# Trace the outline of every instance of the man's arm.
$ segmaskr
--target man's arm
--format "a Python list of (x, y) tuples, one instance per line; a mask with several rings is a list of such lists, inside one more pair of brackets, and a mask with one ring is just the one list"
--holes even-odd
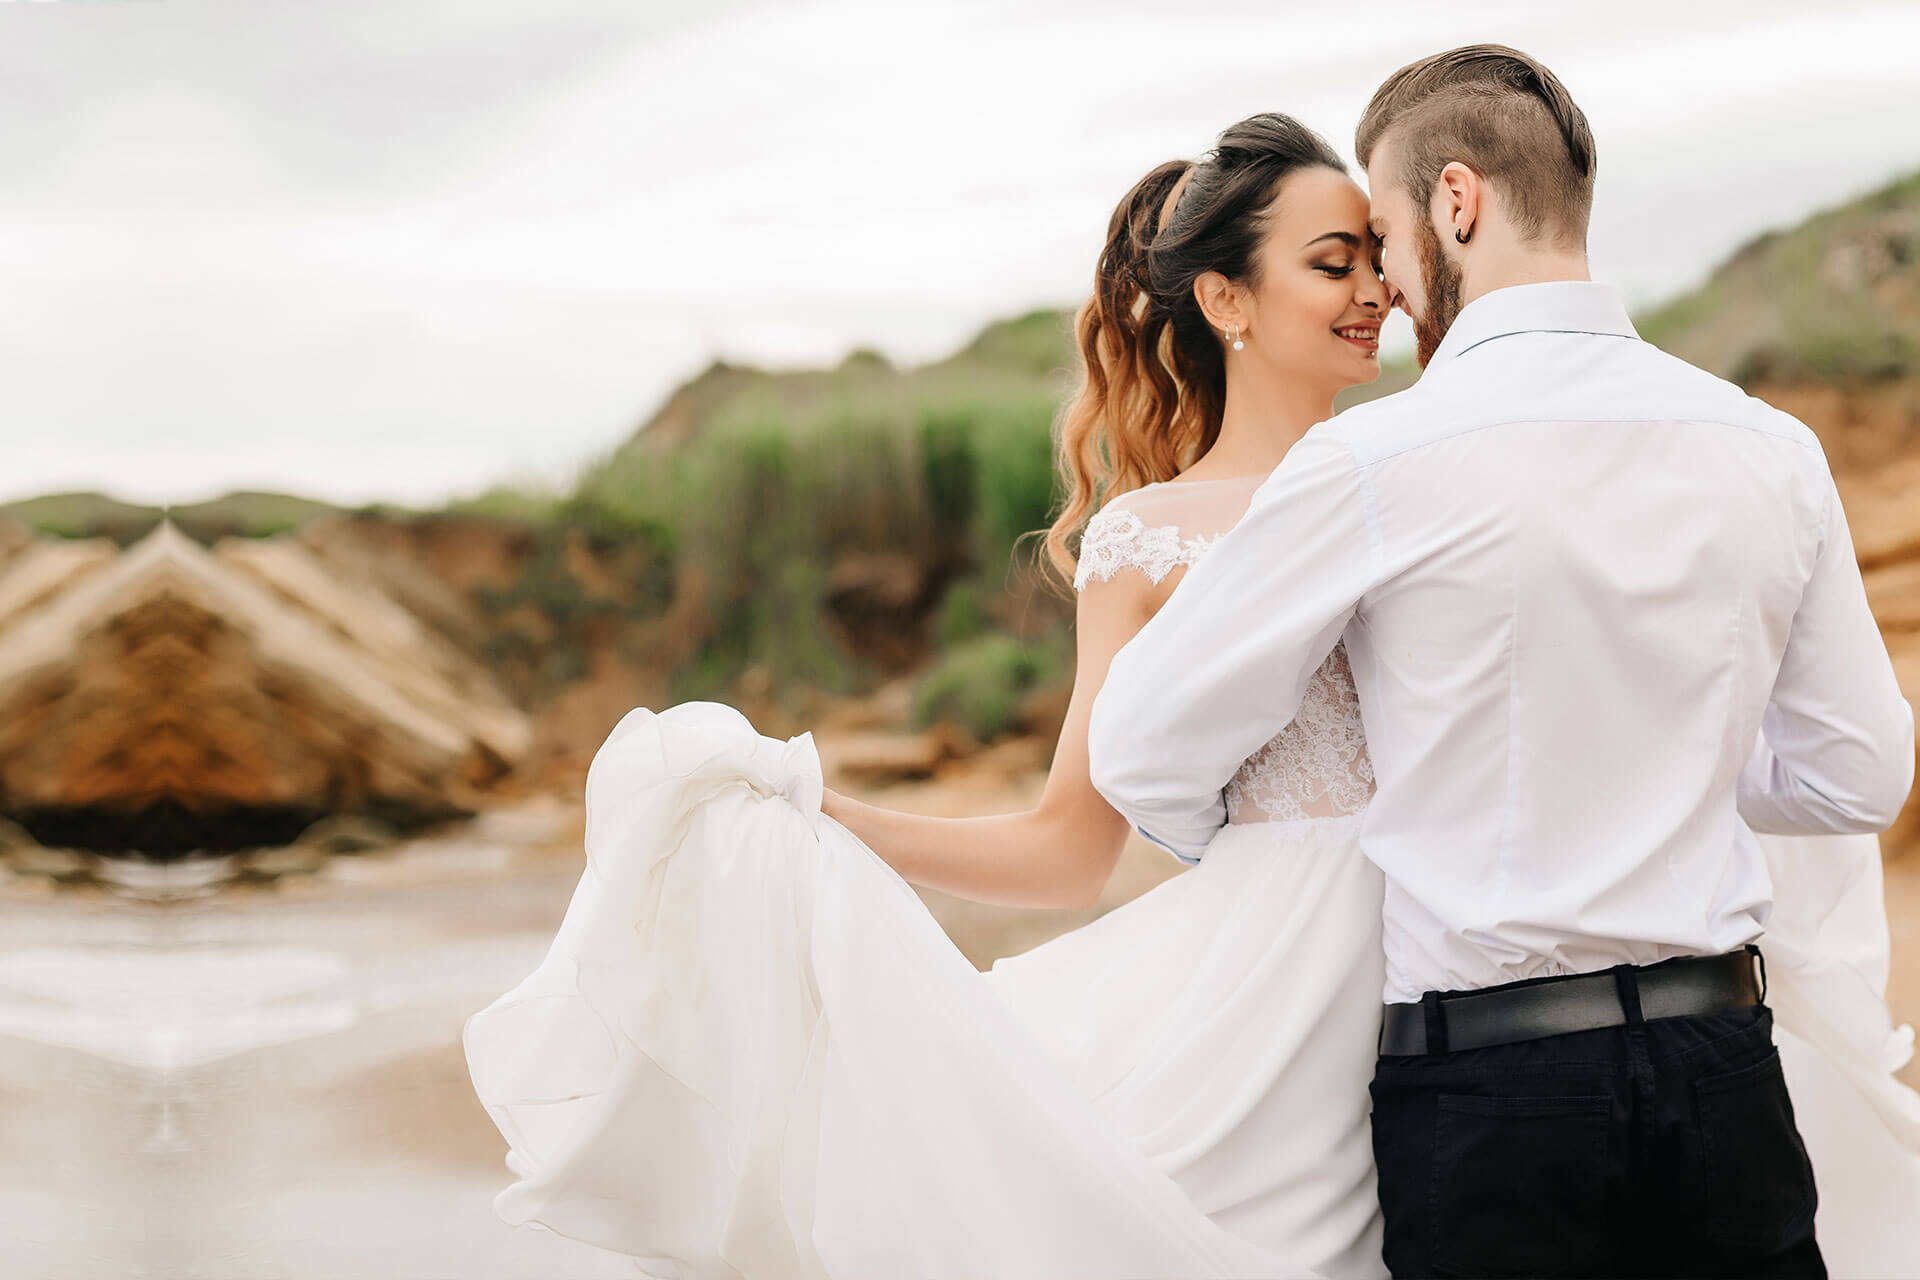
[(1737, 791), (1739, 813), (1753, 830), (1782, 835), (1880, 831), (1890, 826), (1904, 805), (1914, 777), (1914, 716), (1897, 683), (1887, 651), (1867, 601), (1845, 516), (1830, 477), (1826, 536), (1793, 622), (1757, 746), (1742, 774)]
[(1246, 514), (1195, 564), (1161, 609), (1115, 657), (1093, 708), (1088, 734), (1093, 785), (1142, 835), (1191, 864), (1226, 820), (1221, 791), (1243, 762), (1293, 719), (1312, 674), (1320, 667), (1372, 580), (1376, 563), (1365, 478), (1346, 444), (1323, 425), (1306, 434), (1256, 493)]

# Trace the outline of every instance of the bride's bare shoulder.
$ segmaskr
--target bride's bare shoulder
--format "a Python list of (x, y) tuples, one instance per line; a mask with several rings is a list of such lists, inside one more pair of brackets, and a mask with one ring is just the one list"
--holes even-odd
[(1147, 524), (1173, 525), (1198, 529), (1231, 527), (1245, 511), (1254, 491), (1266, 478), (1265, 474), (1194, 479), (1183, 476), (1167, 481), (1154, 482), (1112, 496), (1098, 514), (1131, 513)]

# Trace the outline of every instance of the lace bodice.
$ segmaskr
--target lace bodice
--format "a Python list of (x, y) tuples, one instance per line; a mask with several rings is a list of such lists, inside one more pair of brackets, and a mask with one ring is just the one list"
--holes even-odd
[[(1358, 701), (1344, 647), (1338, 644), (1309, 682), (1294, 720), (1242, 765), (1223, 793), (1230, 824), (1348, 816), (1360, 812), (1373, 794), (1374, 778), (1360, 719)], [(1076, 589), (1136, 569), (1158, 584), (1174, 569), (1196, 563), (1243, 513), (1262, 476), (1203, 482), (1166, 482), (1130, 492), (1105, 505), (1090, 521), (1082, 539), (1075, 577)]]

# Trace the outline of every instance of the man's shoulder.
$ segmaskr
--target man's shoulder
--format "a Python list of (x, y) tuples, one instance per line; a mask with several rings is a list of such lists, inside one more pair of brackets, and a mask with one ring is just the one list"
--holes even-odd
[(1419, 381), (1401, 390), (1348, 407), (1312, 428), (1303, 440), (1349, 454), (1360, 466), (1409, 446), (1434, 433), (1438, 424), (1446, 419), (1443, 398), (1435, 394), (1441, 380), (1423, 375)]
[(1633, 343), (1634, 353), (1649, 371), (1657, 373), (1640, 381), (1630, 407), (1633, 418), (1731, 426), (1753, 433), (1754, 438), (1776, 440), (1795, 446), (1786, 456), (1798, 458), (1803, 476), (1829, 476), (1829, 465), (1821, 441), (1814, 431), (1792, 414), (1753, 395), (1740, 386), (1643, 341)]
[(1427, 388), (1424, 379), (1396, 391), (1349, 406), (1319, 425), (1319, 429), (1327, 431), (1342, 431), (1373, 424), (1394, 421), (1419, 404), (1423, 393)]
[(1569, 368), (1559, 369), (1531, 360), (1524, 338), (1502, 353), (1487, 347), (1429, 371), (1410, 388), (1351, 407), (1314, 429), (1340, 441), (1362, 466), (1476, 428), (1526, 422), (1630, 421), (1717, 422), (1792, 441), (1825, 463), (1818, 437), (1798, 419), (1721, 378), (1640, 340), (1624, 341), (1593, 349)]

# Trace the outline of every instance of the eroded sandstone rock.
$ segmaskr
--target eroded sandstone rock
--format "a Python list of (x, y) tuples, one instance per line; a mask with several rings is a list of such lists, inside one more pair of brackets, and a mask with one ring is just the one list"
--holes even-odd
[(165, 854), (279, 843), (328, 812), (363, 811), (403, 823), (470, 812), (482, 787), (511, 769), (532, 739), (528, 719), (500, 695), (486, 671), (381, 592), (336, 574), (293, 541), (226, 540), (212, 553), (164, 523), (123, 553), (89, 544), (37, 543), (0, 563), (0, 808), (48, 843)]

